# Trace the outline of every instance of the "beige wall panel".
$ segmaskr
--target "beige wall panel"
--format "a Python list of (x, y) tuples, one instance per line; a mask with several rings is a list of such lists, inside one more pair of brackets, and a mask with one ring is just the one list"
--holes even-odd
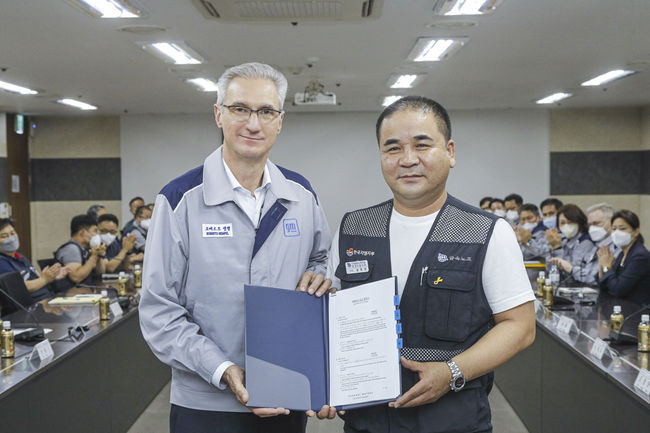
[(600, 108), (596, 109), (561, 109), (551, 110), (550, 117), (550, 131), (549, 135), (550, 151), (600, 151), (639, 150), (641, 145), (640, 121), (641, 117), (641, 110), (637, 108)]
[(7, 138), (6, 129), (6, 113), (0, 113), (0, 157), (7, 157), (7, 149), (6, 136)]
[(640, 130), (641, 128), (641, 149), (650, 149), (650, 106), (647, 107), (644, 107), (641, 111)]
[[(88, 208), (97, 202), (91, 201), (54, 201), (50, 202), (31, 202), (31, 226), (33, 265), (37, 264), (36, 259), (49, 258), (53, 256), (53, 252), (70, 237), (70, 220), (76, 215), (85, 213)], [(104, 201), (100, 203), (106, 207), (109, 212), (119, 216), (121, 208), (121, 201)]]
[(120, 121), (118, 116), (99, 116), (95, 117), (38, 117), (36, 131), (30, 141), (30, 158), (113, 158), (120, 157)]
[(642, 233), (646, 239), (650, 239), (650, 195), (559, 195), (554, 196), (566, 203), (572, 203), (578, 205), (584, 212), (590, 206), (597, 203), (606, 202), (613, 206), (615, 210), (626, 209), (636, 213), (640, 219), (641, 229)]

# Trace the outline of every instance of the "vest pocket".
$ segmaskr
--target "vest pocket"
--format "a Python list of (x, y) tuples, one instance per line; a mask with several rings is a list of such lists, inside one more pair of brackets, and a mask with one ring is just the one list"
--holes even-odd
[[(335, 276), (341, 280), (348, 283), (359, 283), (364, 282), (368, 280), (372, 272), (373, 267), (373, 263), (368, 262), (364, 265), (360, 266), (356, 266), (350, 267), (348, 264), (346, 267), (346, 262), (340, 262), (335, 272)], [(357, 262), (350, 262), (353, 263), (359, 263)], [(366, 270), (364, 266), (368, 268)], [(347, 273), (351, 271), (353, 273)]]
[(428, 271), (426, 279), (427, 283), (425, 297), (425, 310), (424, 331), (428, 337), (445, 341), (462, 342), (469, 336), (470, 329), (473, 295), (476, 278), (476, 272), (463, 270), (438, 269), (434, 268)]

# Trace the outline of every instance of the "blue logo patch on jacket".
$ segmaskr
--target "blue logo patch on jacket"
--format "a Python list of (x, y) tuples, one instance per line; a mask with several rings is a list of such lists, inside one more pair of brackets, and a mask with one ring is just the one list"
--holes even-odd
[(300, 232), (297, 220), (296, 218), (289, 218), (283, 220), (284, 235), (286, 237), (295, 237), (300, 236)]

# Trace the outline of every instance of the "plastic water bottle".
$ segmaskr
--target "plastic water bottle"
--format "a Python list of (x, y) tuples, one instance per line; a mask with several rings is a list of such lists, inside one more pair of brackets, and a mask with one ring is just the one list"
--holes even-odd
[(557, 291), (560, 281), (560, 273), (556, 265), (553, 265), (549, 273), (548, 279), (553, 288), (554, 293), (557, 293)]

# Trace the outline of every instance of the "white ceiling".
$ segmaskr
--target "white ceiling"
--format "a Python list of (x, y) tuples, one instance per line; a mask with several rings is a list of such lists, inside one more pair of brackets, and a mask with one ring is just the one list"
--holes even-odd
[[(182, 72), (169, 71), (171, 67), (138, 47), (135, 41), (183, 40), (208, 60), (199, 68), (204, 74), (217, 79), (227, 66), (254, 60), (275, 64), (289, 77), (289, 95), (302, 90), (311, 78), (316, 77), (337, 94), (341, 106), (324, 108), (286, 106), (287, 111), (379, 111), (381, 95), (390, 94), (386, 81), (391, 74), (403, 71), (428, 72), (428, 77), (408, 93), (430, 96), (452, 109), (535, 108), (534, 100), (564, 89), (575, 95), (561, 104), (566, 107), (637, 106), (650, 105), (650, 0), (505, 0), (493, 15), (469, 18), (478, 26), (447, 30), (426, 26), (433, 22), (459, 20), (451, 17), (433, 17), (433, 0), (385, 0), (380, 19), (354, 23), (249, 24), (220, 22), (205, 19), (190, 0), (141, 0), (137, 2), (147, 13), (147, 18), (110, 20), (91, 18), (62, 0), (0, 0), (0, 59), (0, 79), (43, 91), (44, 95), (20, 96), (0, 91), (0, 111), (40, 114), (81, 114), (79, 110), (52, 103), (56, 97), (72, 97), (99, 106), (95, 114), (148, 113), (209, 113), (216, 94), (199, 92), (182, 80)], [(415, 65), (405, 60), (418, 36), (468, 36), (470, 41), (447, 61)], [(642, 72), (611, 84), (606, 88), (580, 88), (580, 82), (612, 69), (632, 67)], [(138, 35), (117, 31), (125, 25), (152, 25), (166, 27), (166, 32), (153, 35)], [(321, 60), (295, 77), (287, 68), (304, 66), (313, 55)]]

